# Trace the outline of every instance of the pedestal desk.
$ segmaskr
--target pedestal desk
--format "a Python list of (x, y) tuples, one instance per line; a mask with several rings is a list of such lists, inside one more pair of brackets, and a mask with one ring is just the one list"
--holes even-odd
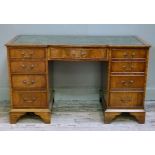
[(48, 62), (53, 61), (95, 61), (106, 62), (107, 69), (106, 78), (107, 79), (106, 84), (102, 89), (106, 89), (106, 93), (101, 95), (104, 111), (104, 123), (110, 123), (114, 118), (122, 113), (128, 113), (135, 117), (139, 123), (145, 123), (145, 114), (144, 105), (146, 82), (147, 75), (148, 57), (150, 45), (149, 45), (140, 39), (134, 36), (65, 36), (43, 35), (19, 35), (6, 44), (7, 48), (10, 85), (11, 106), (10, 113), (10, 123), (16, 123), (19, 118), (28, 112), (32, 112), (40, 116), (45, 123), (50, 123), (52, 105), (49, 104), (49, 95)]

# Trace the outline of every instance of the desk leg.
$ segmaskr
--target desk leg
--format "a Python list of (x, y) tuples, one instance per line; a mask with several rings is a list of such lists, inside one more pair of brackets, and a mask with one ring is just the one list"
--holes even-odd
[(10, 123), (12, 124), (16, 124), (17, 122), (20, 118), (21, 117), (25, 115), (27, 113), (25, 112), (10, 112)]
[(120, 112), (105, 112), (104, 115), (104, 123), (106, 124), (110, 124), (115, 118), (121, 114)]
[(138, 122), (138, 123), (143, 124), (145, 123), (145, 112), (130, 112), (130, 115), (134, 116)]
[(49, 112), (35, 112), (35, 114), (39, 116), (44, 122), (44, 123), (49, 124), (50, 124), (51, 120), (51, 113)]

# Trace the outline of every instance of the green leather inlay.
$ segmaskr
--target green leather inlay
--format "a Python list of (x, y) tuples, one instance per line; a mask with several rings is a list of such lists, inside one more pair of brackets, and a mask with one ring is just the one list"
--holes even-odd
[(144, 43), (143, 43), (135, 37), (131, 36), (64, 36), (46, 35), (20, 35), (22, 36), (18, 36), (15, 41), (11, 43), (14, 44), (24, 44), (29, 45), (33, 44), (42, 45), (144, 45)]

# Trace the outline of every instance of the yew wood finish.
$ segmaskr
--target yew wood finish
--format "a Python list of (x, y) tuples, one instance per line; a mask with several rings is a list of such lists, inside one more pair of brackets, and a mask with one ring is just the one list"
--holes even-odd
[(109, 123), (116, 117), (122, 113), (128, 113), (135, 117), (139, 123), (145, 123), (145, 116), (144, 103), (147, 74), (148, 56), (150, 46), (139, 38), (132, 36), (71, 36), (31, 35), (19, 35), (6, 44), (8, 55), (8, 66), (9, 68), (11, 105), (10, 116), (10, 123), (16, 123), (20, 117), (24, 115), (28, 112), (32, 112), (37, 115), (46, 123), (50, 123), (51, 117), (51, 113), (48, 94), (49, 93), (48, 74), (48, 61), (99, 61), (101, 62), (106, 61), (108, 72), (103, 75), (107, 75), (106, 94), (102, 94), (102, 101), (106, 108), (104, 112), (104, 122)]
[(115, 92), (111, 92), (110, 95), (110, 99), (109, 106), (113, 108), (139, 108), (143, 107), (143, 99), (144, 93), (142, 92), (127, 92), (123, 91), (121, 92), (117, 91)]
[(112, 59), (120, 59), (118, 60), (122, 59), (124, 60), (127, 59), (132, 59), (130, 60), (137, 59), (145, 59), (147, 56), (147, 54), (144, 49), (120, 49), (122, 48), (116, 49), (117, 48), (110, 50), (113, 52), (111, 52), (112, 54), (111, 55)]
[(13, 96), (12, 96), (13, 98), (12, 99), (13, 107), (18, 108), (22, 108), (20, 107), (25, 108), (47, 108), (48, 105), (47, 102), (48, 104), (47, 99), (47, 92), (34, 92), (30, 91), (32, 92), (18, 91), (13, 91)]
[(143, 91), (145, 83), (145, 79), (144, 75), (137, 76), (137, 75), (132, 76), (130, 75), (124, 75), (126, 76), (122, 75), (124, 76), (120, 75), (112, 75), (111, 78), (110, 88), (113, 89), (142, 89)]
[(15, 89), (22, 90), (33, 89), (37, 90), (36, 89), (42, 90), (46, 89), (47, 85), (46, 87), (46, 76), (44, 75), (12, 75), (12, 87)]
[(144, 62), (139, 62), (135, 61), (137, 62), (132, 61), (128, 61), (124, 62), (120, 61), (121, 62), (117, 61), (112, 61), (111, 64), (111, 72), (122, 73), (129, 72), (133, 73), (134, 72), (144, 73), (146, 68), (146, 64), (144, 60)]
[(15, 58), (19, 59), (17, 58), (26, 59), (41, 59), (46, 58), (46, 49), (44, 48), (12, 48), (11, 47), (10, 52), (9, 54), (10, 58)]
[(23, 73), (29, 73), (27, 74), (33, 73), (37, 73), (35, 74), (40, 73), (45, 73), (46, 71), (46, 63), (42, 61), (20, 61), (14, 60), (16, 61), (11, 61), (10, 64), (10, 68), (11, 72), (15, 74), (15, 73), (19, 74), (18, 73), (22, 74)]

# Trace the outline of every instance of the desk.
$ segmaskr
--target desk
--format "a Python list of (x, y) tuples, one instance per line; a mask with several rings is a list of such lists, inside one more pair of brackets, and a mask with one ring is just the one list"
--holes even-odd
[(40, 116), (45, 123), (50, 123), (51, 115), (51, 106), (49, 104), (49, 99), (48, 95), (49, 91), (48, 76), (48, 61), (106, 61), (108, 70), (106, 88), (107, 92), (104, 96), (102, 93), (102, 102), (104, 106), (104, 123), (110, 123), (114, 118), (122, 113), (127, 112), (135, 117), (139, 123), (145, 123), (145, 115), (144, 104), (147, 72), (148, 60), (148, 56), (150, 45), (149, 45), (140, 39), (134, 36), (65, 36), (43, 35), (21, 35), (16, 37), (6, 44), (7, 48), (10, 85), (11, 106), (10, 113), (10, 123), (16, 123), (19, 118), (28, 112), (32, 112)]

